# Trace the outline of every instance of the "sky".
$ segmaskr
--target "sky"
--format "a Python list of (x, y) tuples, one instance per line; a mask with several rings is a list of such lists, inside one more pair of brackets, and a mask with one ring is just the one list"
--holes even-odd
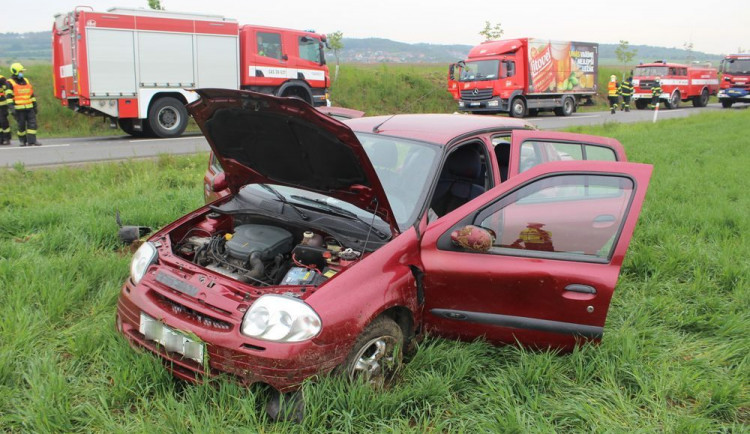
[[(693, 43), (693, 50), (715, 54), (735, 53), (740, 48), (750, 52), (750, 0), (724, 0), (713, 2), (699, 2), (683, 0), (567, 1), (535, 0), (530, 1), (476, 0), (430, 0), (426, 1), (392, 0), (367, 1), (363, 0), (269, 0), (161, 0), (162, 6), (169, 11), (214, 14), (236, 19), (241, 24), (253, 24), (300, 29), (313, 29), (319, 33), (342, 32), (345, 38), (379, 37), (407, 43), (458, 44), (476, 45), (483, 40), (479, 34), (488, 20), (493, 24), (500, 23), (504, 31), (503, 38), (530, 37), (616, 44), (626, 39), (632, 45), (646, 45), (683, 48), (686, 43)], [(0, 33), (51, 30), (54, 14), (72, 11), (77, 5), (86, 4), (103, 13), (112, 7), (147, 8), (148, 0), (29, 0), (21, 15), (23, 19), (3, 19)]]

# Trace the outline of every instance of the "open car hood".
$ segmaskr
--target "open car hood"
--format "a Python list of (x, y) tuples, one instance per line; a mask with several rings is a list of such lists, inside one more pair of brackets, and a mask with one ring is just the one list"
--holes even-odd
[(197, 89), (200, 99), (188, 105), (188, 110), (195, 119), (225, 171), (228, 187), (235, 194), (242, 186), (253, 183), (266, 183), (290, 186), (325, 194), (350, 203), (360, 208), (376, 214), (389, 223), (393, 234), (398, 233), (398, 227), (381, 183), (362, 145), (349, 127), (317, 110), (302, 100), (276, 97), (248, 91), (224, 89)]

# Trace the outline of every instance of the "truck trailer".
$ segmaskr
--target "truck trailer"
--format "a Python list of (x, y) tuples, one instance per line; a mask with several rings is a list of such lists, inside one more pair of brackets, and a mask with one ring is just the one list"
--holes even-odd
[(105, 12), (97, 12), (87, 7), (78, 7), (72, 12), (56, 15), (53, 27), (53, 69), (54, 93), (63, 105), (82, 113), (107, 117), (128, 134), (135, 136), (175, 137), (181, 135), (187, 125), (188, 116), (185, 106), (199, 97), (190, 88), (223, 88), (251, 90), (275, 95), (302, 99), (313, 105), (326, 105), (329, 77), (324, 55), (325, 36), (312, 32), (240, 24), (234, 19), (216, 15), (181, 13), (156, 10), (113, 8)]
[(586, 42), (564, 41), (530, 38), (521, 38), (485, 42), (473, 48), (466, 59), (449, 66), (448, 90), (457, 101), (459, 110), (472, 113), (495, 113), (506, 112), (515, 117), (534, 115), (541, 111), (550, 110), (560, 116), (568, 116), (575, 112), (580, 103), (590, 103), (597, 90), (598, 44)]

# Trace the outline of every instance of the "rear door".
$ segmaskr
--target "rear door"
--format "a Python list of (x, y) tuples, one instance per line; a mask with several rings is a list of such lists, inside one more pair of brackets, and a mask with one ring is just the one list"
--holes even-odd
[[(424, 323), (427, 330), (441, 336), (468, 339), (486, 337), (488, 341), (569, 348), (582, 338), (596, 340), (601, 338), (611, 298), (645, 195), (652, 169), (650, 165), (609, 162), (584, 162), (566, 161), (539, 165), (515, 177), (428, 225), (421, 243), (425, 301)], [(484, 252), (466, 250), (452, 244), (451, 233), (469, 225), (479, 226), (494, 231), (496, 237), (490, 249)]]

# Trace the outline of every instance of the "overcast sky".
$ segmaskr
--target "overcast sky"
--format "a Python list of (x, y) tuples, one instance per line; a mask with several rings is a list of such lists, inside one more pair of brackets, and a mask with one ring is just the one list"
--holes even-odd
[[(313, 29), (322, 34), (341, 30), (345, 37), (357, 38), (378, 37), (409, 43), (462, 44), (477, 44), (482, 40), (478, 33), (484, 26), (484, 22), (501, 23), (505, 37), (531, 37), (604, 43), (617, 43), (623, 39), (635, 44), (682, 48), (686, 42), (692, 42), (696, 51), (718, 54), (736, 52), (740, 47), (750, 52), (750, 0), (691, 1), (687, 0), (554, 1), (550, 0), (513, 1), (439, 0), (418, 1), (404, 0), (318, 0), (162, 0), (162, 6), (171, 11), (217, 14), (237, 19), (241, 24), (255, 24), (302, 29)], [(105, 11), (113, 7), (147, 7), (148, 0), (29, 0), (15, 17), (4, 17), (0, 32), (19, 32), (49, 30), (56, 13), (72, 11), (77, 5), (88, 4), (98, 11)]]

